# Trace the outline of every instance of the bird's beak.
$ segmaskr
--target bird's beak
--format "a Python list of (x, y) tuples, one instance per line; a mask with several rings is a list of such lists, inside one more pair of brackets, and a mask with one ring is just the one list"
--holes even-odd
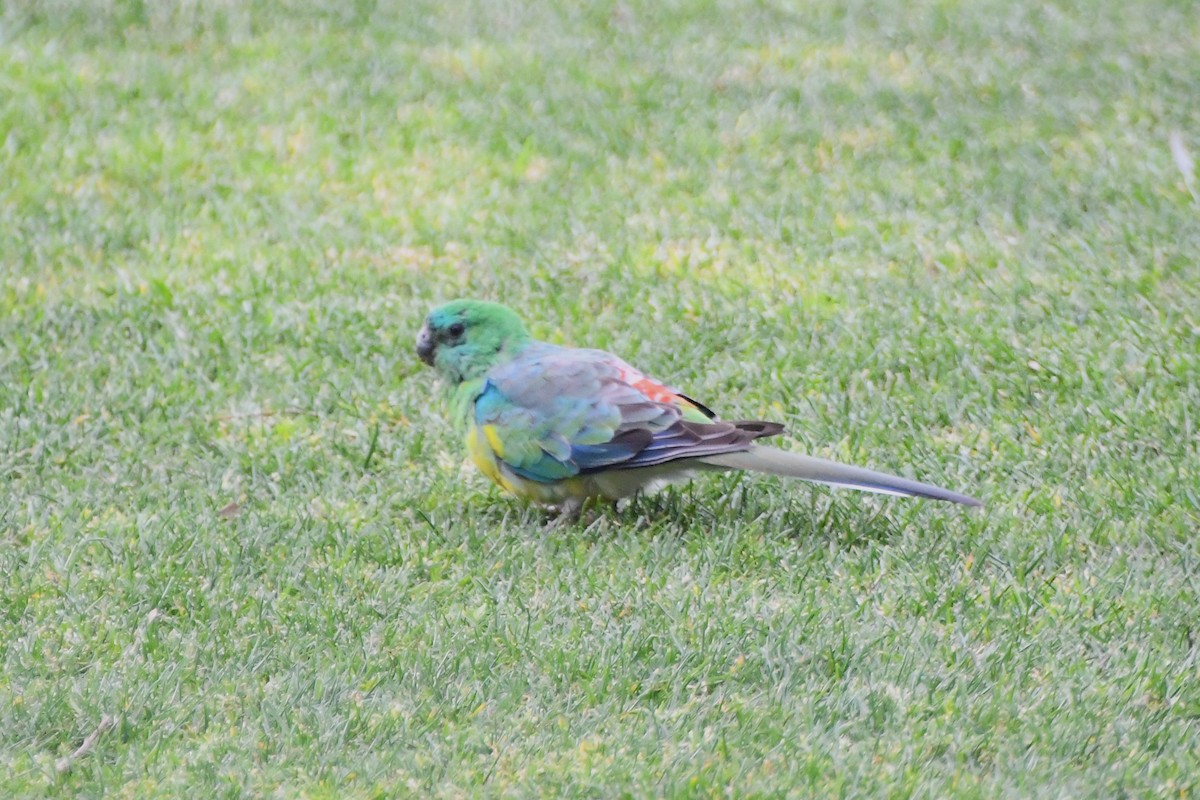
[(435, 348), (432, 334), (427, 326), (422, 326), (416, 341), (416, 352), (421, 361), (430, 366), (434, 364), (433, 357)]

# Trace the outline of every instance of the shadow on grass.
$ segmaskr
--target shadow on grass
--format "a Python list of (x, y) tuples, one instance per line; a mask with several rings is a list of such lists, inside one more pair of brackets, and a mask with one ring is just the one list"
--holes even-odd
[(732, 476), (725, 492), (718, 494), (712, 490), (702, 491), (693, 485), (671, 487), (656, 495), (634, 498), (621, 516), (623, 523), (659, 529), (674, 521), (678, 530), (716, 530), (734, 525), (756, 526), (784, 537), (832, 540), (849, 547), (888, 540), (898, 535), (904, 526), (888, 515), (889, 509), (876, 499), (853, 493), (833, 493), (818, 487), (786, 487), (783, 494), (757, 482), (746, 482), (739, 476)]
[(754, 527), (785, 537), (830, 540), (851, 548), (870, 543), (889, 541), (913, 525), (921, 524), (915, 500), (880, 497), (849, 491), (833, 491), (817, 486), (768, 483), (731, 476), (718, 483), (703, 485), (695, 482), (669, 487), (653, 495), (638, 495), (616, 507), (609, 501), (589, 501), (576, 521), (561, 520), (557, 511), (503, 495), (474, 496), (457, 508), (433, 507), (414, 511), (433, 538), (442, 541), (494, 536), (499, 532), (523, 529), (549, 535), (584, 535), (600, 539), (631, 529), (651, 533), (712, 532), (737, 527)]

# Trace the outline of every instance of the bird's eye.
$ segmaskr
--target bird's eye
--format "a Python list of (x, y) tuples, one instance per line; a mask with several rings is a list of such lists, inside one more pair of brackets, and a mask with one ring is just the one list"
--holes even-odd
[(455, 322), (446, 330), (451, 337), (456, 338), (460, 337), (465, 332), (465, 327), (463, 323), (459, 322)]

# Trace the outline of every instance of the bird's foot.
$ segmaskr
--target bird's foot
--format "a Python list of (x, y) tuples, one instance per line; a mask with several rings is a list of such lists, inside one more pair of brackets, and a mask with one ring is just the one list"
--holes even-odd
[(580, 519), (584, 506), (584, 500), (572, 498), (553, 508), (554, 515), (546, 524), (544, 530), (550, 531), (576, 523)]

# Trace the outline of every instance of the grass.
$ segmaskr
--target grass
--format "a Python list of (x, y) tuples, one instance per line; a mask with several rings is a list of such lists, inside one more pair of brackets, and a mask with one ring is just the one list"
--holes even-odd
[[(1200, 773), (1200, 663), (1196, 643), (1200, 510), (1200, 209), (1167, 144), (1173, 131), (1191, 154), (1200, 151), (1200, 20), (1187, 2), (667, 2), (25, 2), (0, 9), (0, 670), (0, 796), (396, 796), (1189, 796)], [(765, 416), (788, 424), (792, 446), (970, 491), (988, 503), (983, 512), (733, 476), (713, 476), (578, 527), (543, 532), (541, 514), (493, 491), (467, 466), (432, 375), (414, 357), (411, 340), (430, 305), (468, 293), (518, 306), (542, 338), (611, 349), (734, 417)]]

